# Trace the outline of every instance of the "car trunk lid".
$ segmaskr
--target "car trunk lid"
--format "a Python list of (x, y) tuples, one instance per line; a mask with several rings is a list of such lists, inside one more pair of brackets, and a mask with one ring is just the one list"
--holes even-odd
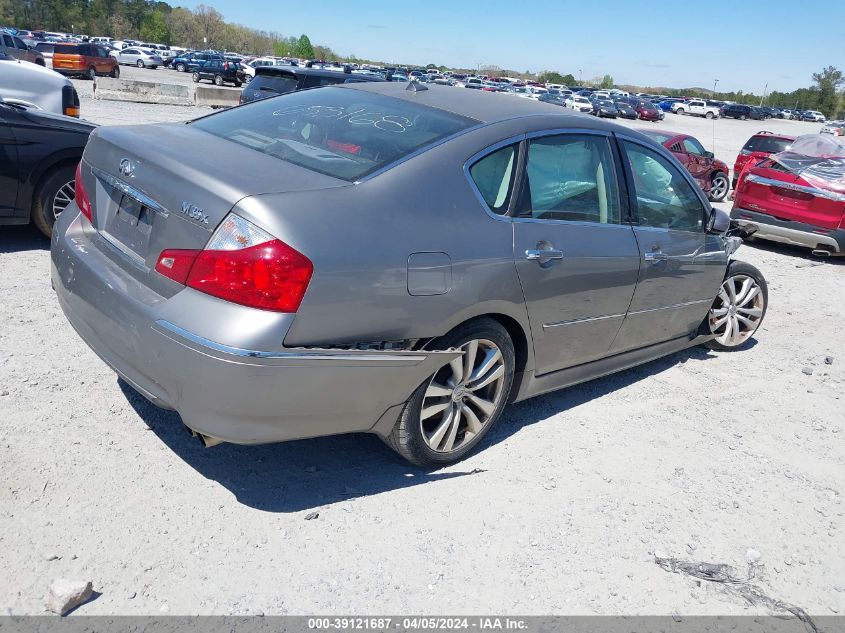
[(94, 225), (115, 260), (137, 278), (167, 297), (180, 289), (178, 285), (155, 272), (155, 264), (160, 253), (166, 249), (202, 249), (215, 229), (238, 201), (252, 195), (318, 189), (348, 185), (349, 183), (280, 160), (204, 132), (184, 123), (162, 125), (100, 128), (92, 134), (83, 157), (83, 182), (93, 205)]

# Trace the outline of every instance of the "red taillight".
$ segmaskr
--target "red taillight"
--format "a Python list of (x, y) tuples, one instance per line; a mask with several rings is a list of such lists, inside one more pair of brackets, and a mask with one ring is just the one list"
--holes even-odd
[(193, 264), (197, 256), (201, 251), (196, 250), (178, 249), (165, 249), (160, 255), (155, 268), (157, 272), (181, 284), (186, 284), (187, 278)]
[(229, 66), (229, 64), (227, 61), (223, 66), (224, 70), (228, 70)]
[(172, 249), (161, 252), (155, 270), (171, 279), (200, 291), (225, 300), (255, 308), (284, 312), (297, 312), (314, 270), (310, 259), (237, 215), (229, 215), (215, 232), (205, 249), (201, 251)]
[(76, 203), (83, 215), (87, 218), (89, 222), (93, 224), (93, 212), (91, 203), (84, 186), (81, 170), (82, 163), (81, 161), (77, 166), (75, 176), (75, 199)]

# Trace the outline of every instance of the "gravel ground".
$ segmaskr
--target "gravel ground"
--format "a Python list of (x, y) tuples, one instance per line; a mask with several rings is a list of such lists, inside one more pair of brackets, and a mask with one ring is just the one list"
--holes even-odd
[[(101, 596), (76, 611), (80, 614), (338, 614), (342, 613), (669, 614), (758, 614), (767, 610), (721, 591), (720, 586), (665, 572), (654, 561), (654, 551), (689, 560), (731, 564), (745, 578), (749, 553), (761, 592), (819, 615), (845, 614), (843, 405), (845, 342), (841, 324), (845, 270), (841, 261), (813, 261), (803, 250), (746, 244), (738, 256), (758, 266), (769, 280), (771, 307), (754, 345), (745, 351), (718, 354), (698, 347), (620, 374), (511, 406), (484, 449), (457, 466), (426, 473), (402, 463), (375, 437), (355, 435), (256, 447), (221, 446), (206, 450), (188, 436), (176, 414), (157, 410), (129, 389), (81, 342), (62, 315), (49, 284), (47, 243), (28, 228), (4, 229), (0, 238), (0, 421), (0, 606), (18, 614), (40, 614), (52, 578), (90, 579)], [(83, 116), (101, 123), (171, 120), (196, 116), (196, 109), (90, 101), (83, 93)], [(810, 130), (809, 123), (717, 121), (716, 154), (730, 163), (747, 136), (758, 129)], [(693, 131), (708, 147), (709, 120), (672, 117), (656, 127)]]

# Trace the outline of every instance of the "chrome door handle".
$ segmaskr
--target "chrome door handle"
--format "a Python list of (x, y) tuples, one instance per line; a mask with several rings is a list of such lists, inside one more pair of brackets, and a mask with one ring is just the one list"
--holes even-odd
[(540, 260), (563, 259), (564, 255), (561, 250), (551, 249), (530, 249), (525, 251), (525, 258), (528, 260)]
[(647, 261), (663, 261), (668, 259), (668, 255), (660, 251), (652, 251), (644, 253), (644, 259)]

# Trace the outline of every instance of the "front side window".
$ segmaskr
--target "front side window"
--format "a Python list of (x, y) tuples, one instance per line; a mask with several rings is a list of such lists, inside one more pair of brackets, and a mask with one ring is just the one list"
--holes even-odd
[(693, 138), (685, 138), (683, 141), (684, 148), (687, 153), (702, 156), (704, 155), (705, 151), (704, 147), (700, 143), (700, 142)]
[(525, 178), (519, 201), (516, 216), (538, 219), (620, 224), (621, 217), (616, 174), (608, 140), (604, 137), (573, 134), (538, 138), (529, 141)]
[(499, 215), (503, 214), (507, 211), (515, 175), (518, 150), (518, 145), (512, 145), (497, 150), (489, 154), (472, 165), (470, 172), (472, 179), (490, 210)]
[(623, 146), (633, 177), (639, 222), (640, 226), (687, 231), (702, 231), (705, 220), (705, 208), (692, 186), (667, 159), (653, 151), (642, 146), (624, 141)]
[(317, 90), (304, 90), (254, 102), (245, 107), (234, 108), (189, 123), (206, 132), (274, 157), (334, 177), (352, 181), (374, 172), (425, 146), (477, 124), (475, 119), (459, 116), (443, 110), (377, 94), (348, 88), (327, 87)]

